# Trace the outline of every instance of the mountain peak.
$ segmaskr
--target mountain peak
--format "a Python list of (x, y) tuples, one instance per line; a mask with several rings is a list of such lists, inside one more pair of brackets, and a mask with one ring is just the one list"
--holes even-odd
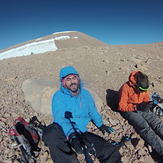
[(75, 47), (92, 46), (107, 46), (109, 45), (92, 37), (83, 33), (76, 31), (65, 31), (63, 32), (58, 32), (54, 33), (51, 35), (46, 36), (35, 39), (18, 44), (2, 50), (0, 52), (0, 60), (7, 58), (13, 57), (22, 56), (33, 54), (38, 54), (43, 53), (49, 51), (55, 51), (58, 49)]

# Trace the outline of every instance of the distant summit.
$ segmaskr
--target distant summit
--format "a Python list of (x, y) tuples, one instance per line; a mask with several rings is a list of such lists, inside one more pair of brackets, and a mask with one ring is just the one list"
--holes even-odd
[(109, 45), (92, 37), (83, 33), (76, 31), (66, 31), (64, 32), (60, 32), (54, 33), (51, 35), (46, 36), (21, 43), (2, 50), (0, 50), (0, 60), (13, 57), (22, 56), (33, 54), (38, 54), (43, 53), (49, 51), (55, 51), (58, 49), (75, 47), (94, 46), (107, 46)]

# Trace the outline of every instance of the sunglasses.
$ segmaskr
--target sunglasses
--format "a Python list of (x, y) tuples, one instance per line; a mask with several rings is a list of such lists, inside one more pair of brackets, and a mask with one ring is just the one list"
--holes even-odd
[(141, 87), (138, 87), (136, 88), (142, 91), (146, 91), (151, 87), (149, 87), (145, 89)]

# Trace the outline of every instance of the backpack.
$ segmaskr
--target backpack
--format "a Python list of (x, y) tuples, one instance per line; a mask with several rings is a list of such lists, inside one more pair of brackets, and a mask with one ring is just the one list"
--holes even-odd
[[(12, 141), (15, 141), (19, 148), (21, 152), (21, 162), (24, 163), (29, 163), (33, 162), (36, 163), (36, 159), (38, 156), (41, 149), (41, 148), (38, 147), (38, 144), (42, 135), (42, 130), (45, 125), (43, 125), (40, 127), (38, 123), (37, 117), (33, 117), (30, 121), (29, 123), (22, 118), (23, 117), (18, 117), (14, 122), (10, 128), (8, 133)], [(36, 122), (37, 120), (37, 124)]]

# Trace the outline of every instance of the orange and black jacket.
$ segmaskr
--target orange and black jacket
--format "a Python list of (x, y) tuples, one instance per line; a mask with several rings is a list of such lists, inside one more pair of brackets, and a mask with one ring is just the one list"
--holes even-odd
[(129, 76), (129, 81), (122, 85), (122, 86), (119, 91), (119, 103), (118, 110), (124, 112), (128, 112), (137, 110), (136, 109), (136, 105), (142, 102), (146, 102), (150, 101), (150, 99), (149, 90), (145, 92), (140, 92), (139, 94), (136, 90), (136, 87), (135, 86), (138, 72), (141, 72), (139, 71), (136, 71), (132, 72)]

